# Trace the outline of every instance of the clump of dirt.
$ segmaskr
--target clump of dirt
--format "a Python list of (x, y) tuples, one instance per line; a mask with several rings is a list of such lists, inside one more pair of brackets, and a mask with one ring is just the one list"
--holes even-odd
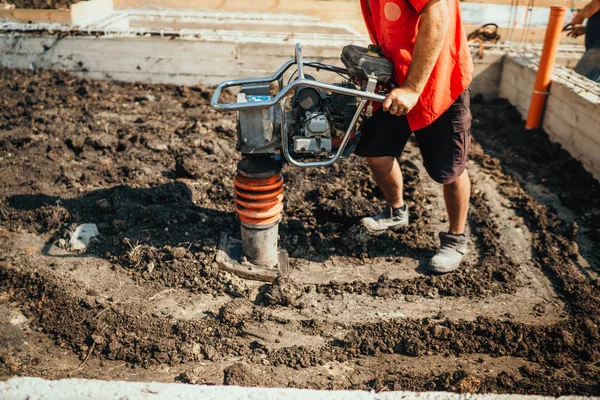
[(266, 305), (290, 306), (295, 307), (299, 306), (299, 300), (302, 296), (304, 292), (302, 286), (294, 282), (285, 276), (279, 276), (273, 284), (266, 288), (261, 298), (261, 302)]
[(225, 324), (236, 327), (243, 325), (244, 321), (251, 320), (253, 315), (255, 312), (255, 306), (247, 299), (240, 298), (232, 300), (222, 307), (219, 312), (219, 319)]
[(256, 373), (256, 369), (249, 365), (244, 363), (236, 363), (229, 367), (224, 370), (224, 378), (223, 385), (237, 386), (254, 387), (261, 386), (263, 381)]

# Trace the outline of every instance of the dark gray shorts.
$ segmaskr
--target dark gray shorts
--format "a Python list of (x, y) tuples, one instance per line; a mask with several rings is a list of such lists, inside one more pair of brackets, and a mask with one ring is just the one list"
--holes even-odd
[[(423, 159), (424, 165), (432, 179), (439, 183), (447, 184), (455, 181), (464, 172), (470, 147), (471, 135), (470, 90), (466, 89), (459, 97), (438, 119), (428, 126), (414, 132)], [(381, 157), (385, 156), (400, 157), (408, 140), (413, 133), (409, 127), (406, 116), (394, 116), (380, 108), (372, 117), (363, 123), (361, 136), (354, 153), (364, 157)]]

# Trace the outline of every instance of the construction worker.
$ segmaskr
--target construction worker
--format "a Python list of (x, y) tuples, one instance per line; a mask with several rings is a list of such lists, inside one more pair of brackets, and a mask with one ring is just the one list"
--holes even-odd
[(449, 231), (440, 233), (440, 247), (429, 263), (429, 270), (435, 273), (446, 273), (457, 269), (468, 250), (468, 238), (465, 231), (470, 198), (470, 178), (465, 168), (470, 144), (471, 113), (468, 87), (472, 79), (473, 65), (460, 15), (459, 0), (361, 0), (362, 12), (372, 41), (380, 47), (383, 54), (394, 64), (394, 80), (398, 87), (390, 92), (380, 108), (363, 124), (362, 135), (354, 153), (366, 158), (375, 181), (384, 194), (387, 204), (384, 210), (376, 216), (364, 218), (361, 222), (370, 232), (375, 233), (401, 228), (409, 225), (409, 210), (403, 199), (403, 178), (397, 159), (401, 155), (410, 136), (414, 133), (428, 174), (442, 186), (449, 223)]
[[(586, 51), (574, 69), (578, 73), (596, 82), (600, 82), (600, 0), (593, 0), (586, 4), (580, 12), (574, 15), (571, 22), (572, 27), (568, 36), (577, 37), (585, 33), (585, 45)], [(582, 25), (585, 19), (588, 20), (585, 27)]]

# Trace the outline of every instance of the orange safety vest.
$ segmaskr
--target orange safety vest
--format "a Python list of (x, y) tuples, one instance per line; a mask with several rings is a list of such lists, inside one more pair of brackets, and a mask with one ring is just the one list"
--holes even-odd
[[(459, 0), (446, 0), (449, 8), (449, 27), (441, 52), (428, 81), (416, 105), (407, 115), (409, 126), (414, 131), (426, 127), (442, 115), (469, 85), (472, 79), (473, 64), (461, 18)], [(402, 86), (411, 63), (415, 41), (417, 36), (420, 12), (429, 0), (361, 0), (362, 13), (372, 41), (381, 47), (384, 56), (394, 64), (394, 80)]]

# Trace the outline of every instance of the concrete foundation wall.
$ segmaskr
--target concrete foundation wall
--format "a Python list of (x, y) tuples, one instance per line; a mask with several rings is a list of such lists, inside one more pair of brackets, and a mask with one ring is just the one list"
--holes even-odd
[[(63, 70), (82, 76), (100, 79), (112, 79), (126, 81), (142, 81), (154, 83), (168, 83), (184, 85), (194, 85), (198, 84), (213, 85), (225, 80), (240, 77), (254, 77), (271, 75), (286, 61), (294, 57), (294, 41), (285, 46), (280, 44), (254, 43), (214, 42), (176, 38), (171, 40), (163, 37), (93, 37), (86, 36), (59, 38), (44, 36), (0, 35), (0, 66), (12, 68), (46, 68)], [(328, 63), (339, 64), (340, 47), (335, 45), (305, 45), (305, 57)]]
[(483, 52), (483, 57), (478, 57), (478, 50), (473, 50), (472, 54), (474, 66), (474, 73), (473, 80), (471, 84), (471, 88), (472, 94), (481, 94), (484, 98), (489, 99), (498, 97), (498, 92), (503, 66), (504, 51), (491, 51), (487, 50)]
[[(0, 34), (0, 66), (12, 68), (46, 68), (63, 70), (82, 76), (99, 79), (108, 79), (189, 85), (203, 84), (211, 86), (228, 79), (271, 75), (285, 62), (293, 57), (295, 41), (292, 37), (288, 43), (275, 43), (256, 41), (201, 40), (194, 38), (173, 38), (154, 36), (78, 36), (58, 38), (47, 36)], [(481, 94), (488, 98), (497, 97), (504, 51), (485, 51), (483, 58), (474, 57), (475, 75), (471, 87), (474, 94)], [(332, 38), (332, 40), (302, 41), (304, 56), (308, 59), (316, 60), (335, 65), (341, 65), (339, 57), (343, 46), (350, 43), (361, 45), (367, 45), (367, 38), (345, 38), (341, 40)]]
[[(600, 180), (600, 102), (599, 89), (595, 91), (592, 83), (563, 70), (559, 69), (554, 74), (543, 119), (542, 126), (552, 140), (558, 143), (575, 158), (582, 162), (585, 168), (593, 174), (595, 178)], [(503, 70), (499, 90), (499, 96), (505, 98), (516, 107), (525, 118), (528, 111), (537, 71), (536, 65), (526, 58), (508, 54), (503, 60)], [(591, 90), (587, 90), (585, 86), (589, 86)]]

